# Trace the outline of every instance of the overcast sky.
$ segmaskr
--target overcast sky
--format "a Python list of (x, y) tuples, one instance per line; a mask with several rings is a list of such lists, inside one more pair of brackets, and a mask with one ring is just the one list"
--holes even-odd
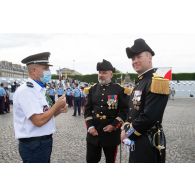
[(154, 50), (156, 54), (153, 59), (153, 63), (154, 67), (172, 67), (173, 72), (195, 72), (195, 33), (194, 22), (195, 14), (193, 1), (189, 0), (165, 0), (161, 1), (151, 0), (144, 1), (118, 0), (58, 0), (53, 1), (49, 0), (37, 0), (31, 1), (19, 0), (15, 1), (7, 0), (1, 4), (0, 21), (1, 26), (0, 31), (0, 60), (6, 60), (11, 62), (20, 64), (21, 60), (28, 55), (47, 51), (51, 52), (50, 62), (54, 65), (51, 71), (65, 67), (73, 69), (83, 74), (96, 73), (96, 64), (103, 59), (110, 61), (117, 69), (123, 72), (134, 72), (131, 66), (131, 60), (128, 59), (125, 52), (125, 48), (132, 46), (135, 39), (140, 38), (145, 39), (149, 46)]
[(0, 60), (6, 60), (15, 63), (21, 64), (21, 60), (26, 56), (37, 53), (47, 51), (51, 52), (50, 62), (55, 66), (51, 69), (53, 71), (57, 69), (65, 67), (73, 69), (83, 74), (94, 73), (96, 72), (96, 64), (103, 59), (109, 60), (117, 69), (123, 72), (133, 72), (131, 65), (131, 60), (128, 59), (124, 48), (132, 46), (135, 38), (144, 38), (156, 54), (153, 59), (153, 63), (155, 67), (172, 67), (173, 72), (195, 72), (195, 43), (195, 35), (191, 34), (124, 34), (113, 34), (109, 33), (103, 34), (67, 34), (14, 34), (0, 34)]

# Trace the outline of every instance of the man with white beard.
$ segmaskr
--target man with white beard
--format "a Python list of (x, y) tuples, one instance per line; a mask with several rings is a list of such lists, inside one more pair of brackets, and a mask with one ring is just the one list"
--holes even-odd
[(115, 70), (110, 62), (106, 60), (102, 62), (97, 63), (98, 79), (99, 83), (93, 85), (90, 89), (86, 90), (88, 95), (87, 98), (87, 102), (85, 106), (85, 111), (84, 115), (87, 128), (87, 150), (86, 161), (89, 163), (98, 163), (101, 158), (102, 148), (106, 159), (106, 163), (114, 163), (116, 158), (117, 152), (117, 148), (120, 143), (120, 128), (127, 117), (128, 109), (128, 95), (124, 93), (124, 88), (117, 84), (112, 82), (113, 73)]

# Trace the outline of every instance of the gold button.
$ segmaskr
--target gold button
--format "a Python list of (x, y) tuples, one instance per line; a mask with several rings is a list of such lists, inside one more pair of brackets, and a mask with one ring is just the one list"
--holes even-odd
[(106, 119), (106, 116), (104, 115), (101, 117), (104, 119)]
[(101, 107), (103, 107), (102, 105)]

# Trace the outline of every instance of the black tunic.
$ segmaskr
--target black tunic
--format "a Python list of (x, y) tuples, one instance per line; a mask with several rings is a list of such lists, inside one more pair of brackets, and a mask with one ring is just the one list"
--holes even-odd
[[(124, 92), (124, 88), (119, 85), (120, 84), (111, 83), (106, 85), (96, 84), (89, 89), (89, 93), (87, 97), (87, 102), (85, 106), (85, 111), (84, 115), (86, 123), (87, 129), (92, 126), (94, 126), (98, 132), (99, 136), (93, 136), (87, 132), (87, 142), (98, 146), (98, 145), (103, 147), (108, 146), (114, 146), (120, 144), (120, 134), (121, 130), (120, 129), (121, 125), (127, 118), (129, 107), (129, 98)], [(116, 130), (110, 133), (105, 131), (104, 133), (103, 128), (109, 124), (115, 126)]]
[(132, 127), (137, 131), (128, 138), (135, 141), (135, 150), (130, 152), (130, 162), (158, 162), (158, 157), (159, 152), (153, 146), (149, 140), (148, 135), (151, 130), (155, 125), (157, 121), (161, 124), (163, 116), (164, 111), (168, 100), (168, 95), (163, 94), (151, 93), (150, 89), (152, 81), (153, 73), (155, 73), (156, 69), (152, 69), (147, 72), (139, 77), (135, 84), (135, 88), (134, 88), (130, 97), (130, 108), (129, 113), (128, 122), (132, 123)]

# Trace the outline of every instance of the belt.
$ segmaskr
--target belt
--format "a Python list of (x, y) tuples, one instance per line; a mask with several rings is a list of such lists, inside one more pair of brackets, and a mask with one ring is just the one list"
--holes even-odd
[(19, 141), (23, 142), (27, 143), (25, 142), (38, 141), (46, 140), (52, 138), (52, 134), (43, 136), (36, 137), (24, 138), (20, 138)]
[(97, 114), (95, 114), (94, 117), (95, 119), (104, 120), (109, 119), (113, 119), (117, 117), (115, 116), (109, 116)]

